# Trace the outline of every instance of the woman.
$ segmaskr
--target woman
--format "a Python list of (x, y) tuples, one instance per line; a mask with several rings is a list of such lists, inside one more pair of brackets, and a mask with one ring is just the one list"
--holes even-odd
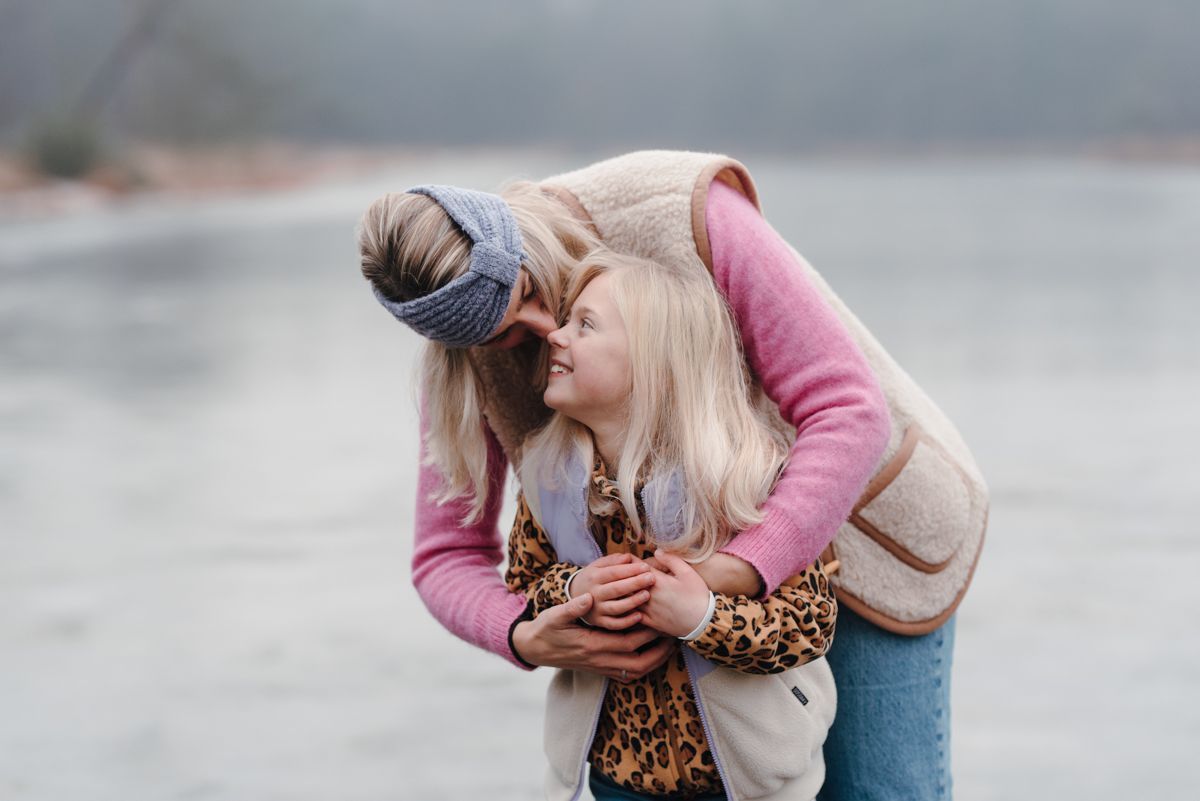
[[(555, 316), (565, 277), (599, 236), (614, 250), (709, 270), (733, 312), (751, 370), (796, 435), (787, 466), (762, 509), (762, 522), (740, 533), (697, 569), (714, 591), (762, 597), (825, 551), (892, 442), (887, 402), (865, 357), (797, 257), (759, 215), (750, 176), (739, 163), (716, 155), (657, 152), (630, 154), (538, 185), (513, 186), (501, 198), (449, 188), (424, 187), (379, 199), (368, 211), (359, 230), (362, 267), (383, 306), (431, 341), (422, 360), (422, 430), (425, 447), (420, 476), (413, 575), (416, 588), (433, 614), (456, 635), (525, 667), (547, 665), (593, 672), (627, 682), (661, 665), (671, 647), (644, 630), (610, 631), (580, 627), (573, 621), (611, 599), (586, 594), (529, 620), (525, 599), (508, 592), (495, 568), (503, 556), (496, 525), (505, 472), (522, 438), (546, 418), (534, 369), (540, 339), (557, 327)], [(935, 797), (948, 791), (948, 682), (953, 620), (948, 614), (924, 637), (897, 637), (847, 612), (829, 659), (839, 680), (840, 712), (827, 745), (826, 798), (862, 798), (884, 787), (890, 797)], [(616, 578), (638, 578), (640, 566), (613, 555), (600, 564)], [(839, 669), (838, 652), (854, 660)], [(911, 681), (893, 664), (911, 667)]]

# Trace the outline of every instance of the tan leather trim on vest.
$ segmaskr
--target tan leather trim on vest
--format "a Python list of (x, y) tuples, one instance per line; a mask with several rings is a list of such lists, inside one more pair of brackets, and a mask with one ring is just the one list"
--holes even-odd
[(719, 180), (735, 189), (747, 197), (761, 213), (761, 207), (756, 188), (747, 170), (741, 163), (731, 159), (724, 159), (707, 166), (699, 175), (693, 187), (691, 203), (693, 236), (698, 254), (708, 270), (712, 273), (713, 267), (711, 247), (707, 231), (706, 214), (708, 192), (713, 180)]
[(940, 563), (929, 563), (913, 554), (860, 515), (859, 512), (887, 488), (901, 472), (911, 457), (923, 433), (918, 425), (914, 424), (907, 429), (898, 451), (887, 464), (870, 482), (849, 516), (849, 522), (874, 540), (898, 559), (914, 569), (929, 573), (936, 573), (946, 568), (953, 559), (957, 552), (953, 553)]
[(577, 219), (586, 224), (595, 235), (603, 239), (603, 236), (590, 215), (574, 193), (562, 186), (546, 184), (541, 185), (543, 192), (553, 196), (565, 205)]
[(935, 574), (946, 568), (955, 556), (956, 552), (942, 562), (935, 564), (926, 562), (905, 549), (895, 541), (859, 515), (853, 513), (848, 519), (853, 525), (888, 551), (900, 561), (917, 570), (931, 574)]
[(909, 426), (901, 443), (896, 453), (892, 458), (868, 484), (851, 513), (856, 514), (878, 496), (900, 473), (911, 457), (920, 438), (920, 427), (914, 424)]
[[(878, 627), (896, 634), (907, 636), (921, 636), (932, 632), (941, 627), (955, 612), (972, 583), (974, 573), (983, 550), (983, 539), (986, 539), (986, 529), (989, 512), (985, 511), (982, 538), (964, 584), (948, 608), (936, 616), (922, 621), (901, 621), (875, 610), (841, 586), (835, 589), (836, 598), (839, 604), (843, 604), (862, 617)], [(820, 557), (823, 562), (837, 561), (836, 539), (822, 551)]]

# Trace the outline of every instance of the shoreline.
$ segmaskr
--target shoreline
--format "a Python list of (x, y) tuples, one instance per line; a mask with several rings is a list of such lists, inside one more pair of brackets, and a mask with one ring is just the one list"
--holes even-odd
[[(0, 148), (0, 220), (51, 218), (106, 208), (153, 197), (167, 197), (174, 201), (208, 200), (297, 190), (355, 178), (454, 150), (475, 154), (528, 151), (528, 147), (451, 148), (431, 146), (316, 145), (277, 141), (191, 148), (147, 143), (129, 144), (78, 179), (64, 179), (38, 174), (21, 152)], [(1200, 166), (1200, 141), (1200, 137), (1128, 138), (1080, 143), (1076, 148), (1037, 143), (994, 145), (935, 143), (883, 147), (852, 145), (800, 149), (786, 153), (769, 150), (746, 151), (760, 158), (784, 156), (801, 159), (874, 162), (903, 160), (978, 159), (990, 160), (1054, 158), (1095, 160), (1123, 164)], [(581, 151), (584, 162), (603, 157), (606, 153), (638, 149), (638, 145), (605, 147), (600, 155)], [(566, 153), (571, 149), (558, 144), (537, 147), (547, 152)]]
[(206, 200), (294, 190), (350, 179), (412, 159), (418, 152), (410, 149), (302, 145), (274, 142), (234, 146), (191, 148), (146, 144), (127, 146), (115, 157), (104, 160), (81, 178), (67, 179), (43, 175), (32, 168), (23, 154), (0, 150), (0, 219), (56, 217), (108, 207), (152, 197), (167, 197), (174, 201)]

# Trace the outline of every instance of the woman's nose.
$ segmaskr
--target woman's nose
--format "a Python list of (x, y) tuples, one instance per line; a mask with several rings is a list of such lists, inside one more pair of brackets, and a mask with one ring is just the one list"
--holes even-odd
[(522, 310), (519, 321), (523, 323), (526, 329), (540, 338), (546, 339), (558, 326), (556, 319), (545, 307), (540, 299), (534, 302), (527, 303)]

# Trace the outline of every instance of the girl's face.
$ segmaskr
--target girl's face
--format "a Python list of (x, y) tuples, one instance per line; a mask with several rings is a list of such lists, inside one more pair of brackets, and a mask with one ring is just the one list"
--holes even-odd
[(547, 341), (550, 346), (550, 369), (544, 399), (546, 405), (593, 429), (623, 420), (631, 390), (631, 372), (628, 338), (624, 322), (610, 295), (611, 275), (601, 274), (587, 284), (572, 306), (566, 324), (548, 334)]

